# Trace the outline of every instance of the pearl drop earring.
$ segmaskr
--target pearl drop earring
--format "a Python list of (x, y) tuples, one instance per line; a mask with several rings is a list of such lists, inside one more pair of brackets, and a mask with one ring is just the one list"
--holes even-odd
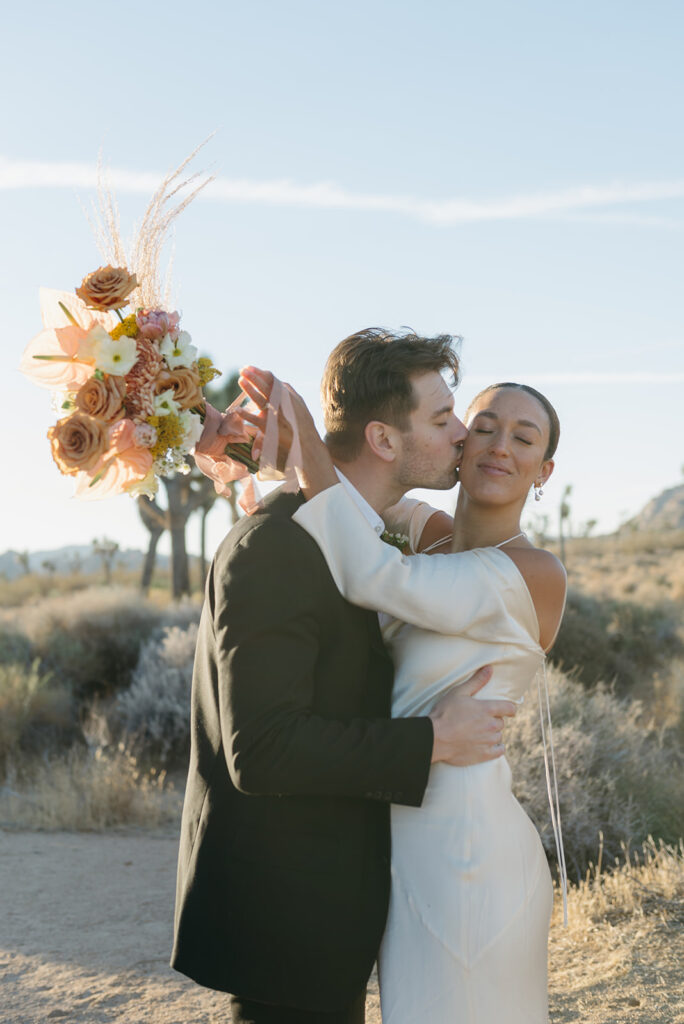
[(541, 485), (534, 484), (534, 489), (535, 501), (540, 501), (543, 494), (543, 490)]

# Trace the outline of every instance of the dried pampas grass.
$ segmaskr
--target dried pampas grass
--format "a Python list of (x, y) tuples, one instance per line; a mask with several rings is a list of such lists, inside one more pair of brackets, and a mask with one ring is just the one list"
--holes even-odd
[[(138, 278), (138, 288), (130, 295), (131, 308), (172, 308), (171, 295), (171, 257), (162, 286), (160, 266), (162, 253), (171, 226), (178, 216), (215, 177), (198, 171), (183, 179), (184, 171), (199, 152), (213, 136), (209, 136), (173, 171), (166, 176), (150, 200), (130, 246), (126, 246), (121, 232), (118, 206), (100, 155), (98, 162), (97, 201), (93, 203), (93, 216), (88, 216), (99, 248), (105, 261), (113, 265), (125, 267)], [(178, 197), (175, 205), (171, 202)]]

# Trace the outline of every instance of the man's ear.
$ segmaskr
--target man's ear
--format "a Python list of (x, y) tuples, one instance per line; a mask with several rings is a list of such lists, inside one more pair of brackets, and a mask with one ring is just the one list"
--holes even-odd
[(386, 462), (392, 462), (396, 460), (398, 449), (398, 433), (394, 427), (379, 421), (369, 421), (364, 430), (364, 434), (367, 445), (374, 455)]

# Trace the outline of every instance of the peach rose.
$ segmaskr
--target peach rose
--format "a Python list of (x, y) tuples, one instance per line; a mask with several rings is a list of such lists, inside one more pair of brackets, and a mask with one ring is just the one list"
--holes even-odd
[(75, 480), (75, 496), (83, 500), (98, 500), (121, 493), (134, 484), (145, 479), (153, 468), (153, 458), (148, 449), (138, 447), (135, 442), (136, 426), (130, 419), (123, 419), (110, 428), (104, 451), (90, 473), (77, 473)]
[(84, 278), (80, 287), (76, 289), (76, 294), (85, 303), (88, 308), (104, 311), (118, 308), (127, 305), (129, 294), (139, 286), (135, 274), (131, 275), (125, 268), (116, 268), (108, 265), (99, 268)]
[(161, 371), (155, 382), (155, 393), (159, 394), (167, 390), (172, 389), (174, 393), (173, 398), (183, 410), (189, 409), (202, 403), (203, 399), (200, 384), (200, 378), (198, 370), (193, 367), (179, 367), (173, 370), (165, 370)]
[(99, 419), (107, 423), (114, 423), (125, 415), (123, 404), (126, 391), (125, 378), (114, 375), (105, 375), (102, 380), (95, 376), (91, 377), (80, 389), (75, 397), (75, 403), (80, 412)]
[(61, 420), (47, 431), (51, 445), (53, 458), (61, 472), (67, 476), (92, 469), (107, 449), (109, 442), (107, 425), (91, 417), (78, 412)]

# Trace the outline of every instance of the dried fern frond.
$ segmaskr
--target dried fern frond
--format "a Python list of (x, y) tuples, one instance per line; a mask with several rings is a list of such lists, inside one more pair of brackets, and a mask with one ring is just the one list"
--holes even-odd
[[(198, 171), (183, 180), (183, 171), (212, 136), (209, 136), (173, 171), (166, 176), (148, 204), (131, 246), (128, 250), (121, 234), (118, 207), (100, 157), (98, 164), (97, 202), (94, 218), (90, 218), (98, 246), (105, 260), (115, 265), (124, 266), (137, 277), (139, 286), (131, 295), (130, 300), (132, 307), (168, 307), (170, 303), (170, 260), (163, 289), (160, 278), (160, 266), (162, 253), (171, 226), (177, 217), (215, 177)], [(172, 201), (180, 193), (187, 193), (173, 205)]]

